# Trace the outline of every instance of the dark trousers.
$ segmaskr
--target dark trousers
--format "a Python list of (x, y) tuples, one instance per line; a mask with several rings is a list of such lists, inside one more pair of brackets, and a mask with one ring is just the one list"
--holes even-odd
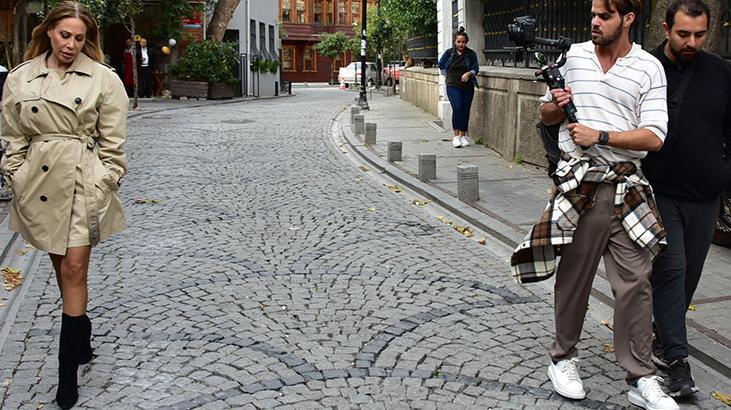
[(471, 106), (474, 95), (474, 87), (463, 89), (456, 87), (447, 86), (446, 89), (448, 98), (452, 108), (452, 126), (454, 130), (464, 131), (466, 133), (468, 130)]
[(125, 84), (125, 89), (129, 98), (132, 98), (134, 94), (134, 85), (129, 85)]
[(140, 67), (139, 76), (140, 74), (140, 96), (143, 98), (148, 98), (152, 97), (152, 82), (151, 67)]
[(654, 270), (651, 280), (653, 288), (653, 310), (656, 334), (662, 348), (664, 359), (669, 360), (688, 356), (688, 348), (686, 328), (686, 313), (698, 284), (713, 235), (719, 213), (720, 203), (718, 198), (708, 202), (690, 202), (678, 201), (656, 194), (657, 206), (667, 233), (668, 248), (654, 261)]

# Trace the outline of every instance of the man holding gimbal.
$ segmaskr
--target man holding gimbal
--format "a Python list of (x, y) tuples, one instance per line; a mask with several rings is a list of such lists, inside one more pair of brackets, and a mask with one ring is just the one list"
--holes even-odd
[(731, 65), (716, 55), (701, 51), (708, 34), (710, 15), (709, 7), (700, 0), (676, 0), (669, 5), (663, 25), (666, 39), (653, 53), (663, 64), (668, 83), (669, 126), (666, 141), (661, 150), (650, 154), (643, 160), (642, 168), (653, 186), (659, 211), (668, 233), (668, 249), (655, 260), (652, 278), (656, 338), (653, 344), (653, 360), (658, 366), (667, 370), (669, 378), (668, 388), (670, 395), (679, 397), (691, 395), (698, 390), (692, 377), (688, 360), (688, 344), (686, 330), (686, 313), (698, 284), (719, 214), (721, 192), (731, 179)]
[[(559, 145), (563, 153), (554, 177), (555, 193), (542, 217), (513, 255), (511, 262), (515, 278), (523, 283), (546, 279), (556, 272), (555, 291), (556, 337), (550, 348), (551, 360), (548, 371), (554, 390), (563, 396), (582, 400), (586, 395), (578, 370), (578, 343), (587, 309), (591, 286), (600, 258), (604, 258), (606, 274), (615, 296), (614, 317), (614, 345), (617, 361), (627, 371), (626, 382), (631, 386), (628, 396), (630, 402), (643, 408), (662, 409), (678, 409), (677, 404), (661, 390), (651, 359), (652, 289), (650, 283), (653, 258), (663, 249), (665, 232), (658, 215), (649, 183), (639, 171), (640, 159), (650, 151), (658, 151), (662, 146), (667, 128), (666, 79), (659, 61), (629, 40), (629, 32), (641, 9), (641, 0), (593, 0), (591, 11), (592, 41), (571, 46), (561, 71), (567, 86), (563, 89), (550, 89), (542, 99), (540, 110), (541, 121), (547, 125), (560, 123)], [(564, 109), (572, 100), (576, 108), (577, 123), (567, 123)], [(555, 269), (558, 253), (562, 259)]]

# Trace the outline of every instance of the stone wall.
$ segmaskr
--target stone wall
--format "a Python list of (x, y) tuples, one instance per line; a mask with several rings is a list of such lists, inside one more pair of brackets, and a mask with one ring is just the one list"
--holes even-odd
[[(544, 150), (536, 130), (538, 115), (539, 97), (545, 93), (545, 85), (534, 81), (534, 69), (483, 66), (478, 76), (479, 87), (476, 91), (471, 113), (469, 136), (474, 139), (481, 139), (489, 147), (499, 152), (507, 158), (521, 158), (527, 162), (545, 166)], [(433, 115), (438, 116), (439, 94), (438, 89), (439, 73), (437, 69), (410, 68), (401, 72), (401, 98), (423, 109)], [(445, 129), (450, 129), (451, 124), (444, 124)]]

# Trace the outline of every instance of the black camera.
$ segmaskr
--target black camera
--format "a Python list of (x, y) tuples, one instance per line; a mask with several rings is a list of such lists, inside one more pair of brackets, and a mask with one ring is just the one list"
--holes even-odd
[(521, 16), (514, 19), (512, 23), (508, 25), (507, 33), (510, 41), (521, 47), (529, 47), (535, 44), (535, 30), (536, 20), (529, 16)]

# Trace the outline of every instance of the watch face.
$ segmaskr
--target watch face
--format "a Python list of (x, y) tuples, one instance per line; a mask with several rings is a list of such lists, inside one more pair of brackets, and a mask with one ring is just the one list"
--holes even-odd
[(599, 144), (604, 145), (606, 145), (608, 142), (609, 137), (608, 132), (604, 131), (600, 131), (599, 136)]

